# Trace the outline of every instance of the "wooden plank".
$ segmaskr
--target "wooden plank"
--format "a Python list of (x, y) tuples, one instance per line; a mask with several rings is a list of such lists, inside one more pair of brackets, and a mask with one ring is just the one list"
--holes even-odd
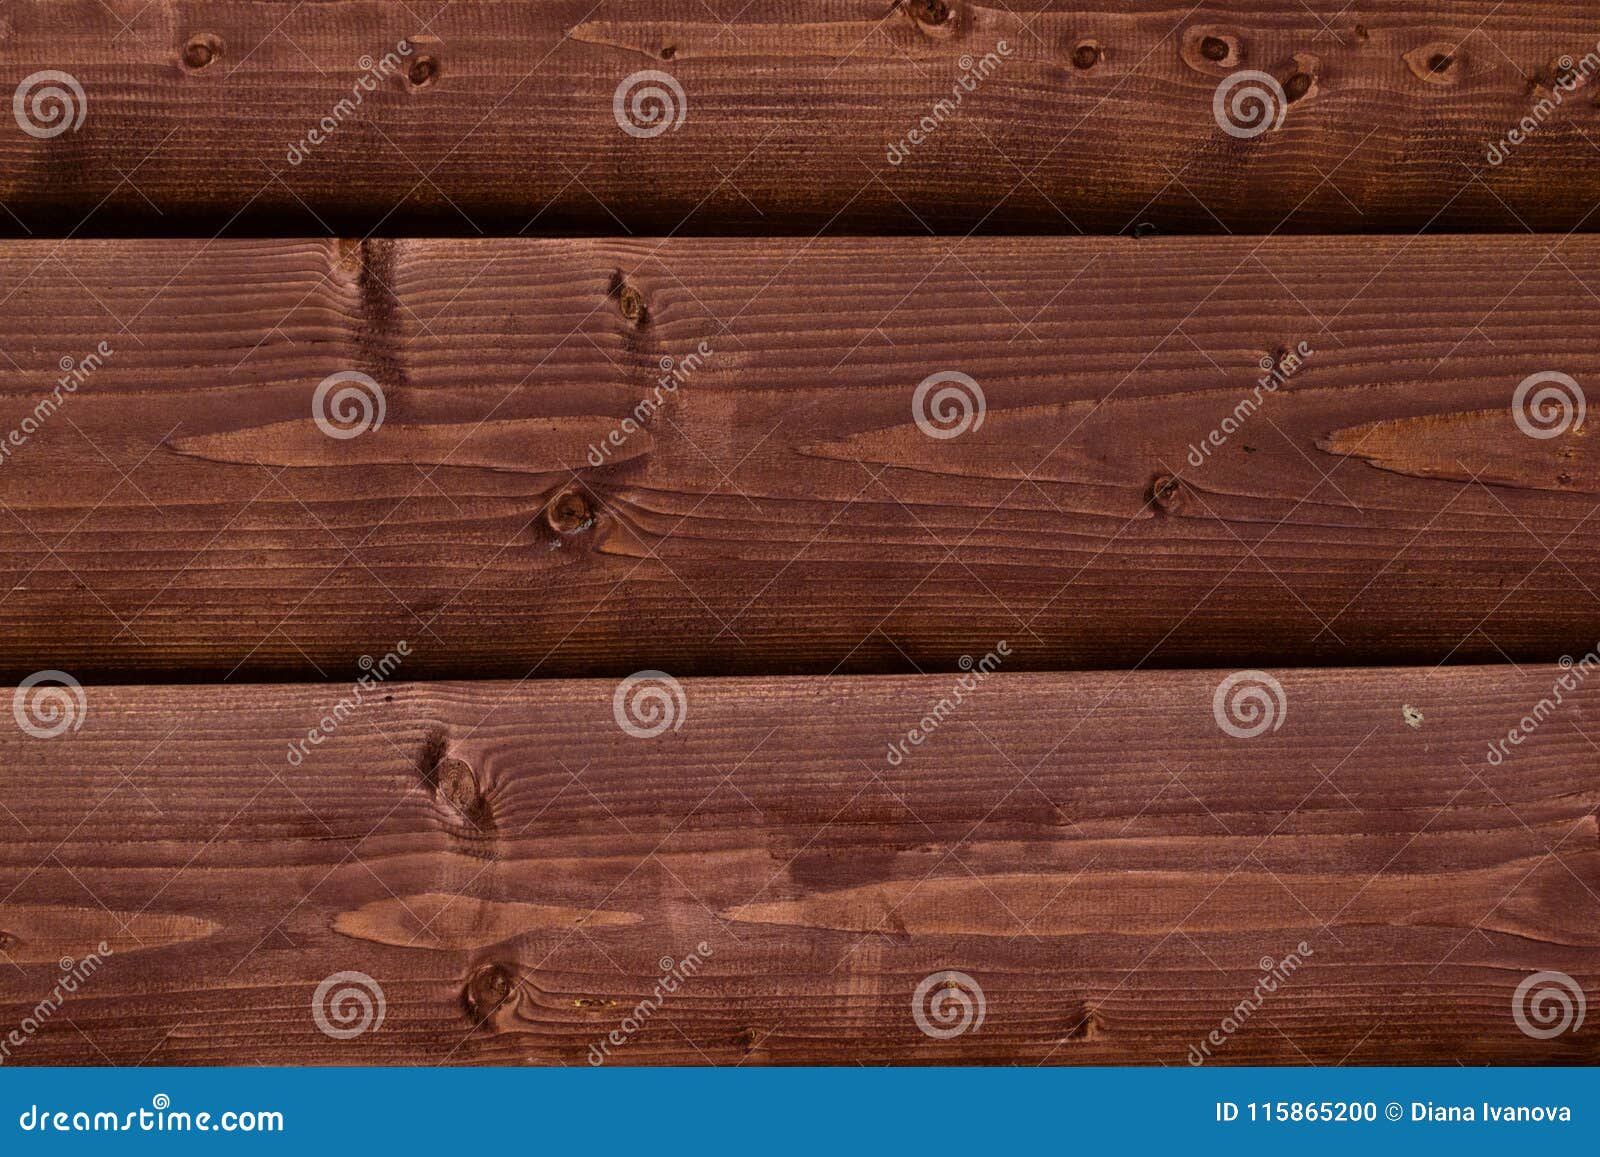
[[(1166, 231), (1500, 229), (1587, 227), (1600, 187), (1592, 156), (1597, 28), (1588, 6), (1533, 0), (1497, 6), (1396, 0), (1371, 13), (1249, 0), (1207, 6), (978, 4), (955, 0), (827, 0), (804, 11), (774, 0), (721, 9), (644, 0), (598, 9), (588, 0), (523, 0), (411, 6), (372, 0), (313, 5), (281, 0), (14, 0), (3, 27), (7, 92), (43, 69), (68, 73), (82, 90), (66, 120), (38, 111), (33, 132), (0, 132), (0, 225), (11, 233), (247, 230), (284, 232), (754, 231), (1122, 232), (1141, 225)], [(1266, 113), (1243, 104), (1236, 126), (1276, 125), (1260, 135), (1231, 135), (1213, 110), (1221, 81), (1246, 70), (1269, 75), (1284, 95)], [(665, 73), (678, 90), (669, 113), (646, 97), (631, 120), (632, 97), (666, 85), (625, 84), (639, 72)], [(1525, 118), (1535, 127), (1524, 144), (1504, 144)]]
[[(0, 970), (0, 1007), (13, 1025), (52, 990), (63, 958), (99, 954), (98, 971), (11, 1056), (21, 1063), (584, 1063), (613, 1030), (628, 1038), (603, 1058), (627, 1063), (902, 1062), (1185, 1063), (1215, 1029), (1214, 1062), (1595, 1062), (1593, 1026), (1539, 1040), (1518, 1030), (1512, 997), (1529, 974), (1559, 970), (1590, 991), (1600, 979), (1600, 763), (1587, 722), (1600, 704), (1587, 664), (1564, 674), (1572, 689), (1530, 726), (1518, 722), (1556, 694), (1559, 667), (1279, 671), (1233, 686), (1217, 716), (1218, 672), (1007, 675), (936, 676), (633, 683), (619, 715), (613, 681), (375, 685), (341, 711), (342, 686), (93, 687), (63, 715), (24, 705), (23, 717), (55, 739), (1, 728), (0, 924), (10, 965)], [(981, 1027), (943, 1040), (918, 1030), (911, 999), (924, 978), (953, 969), (970, 976), (986, 1001)], [(383, 1025), (349, 1040), (322, 1034), (310, 1011), (320, 981), (351, 971), (384, 996)], [(627, 1029), (621, 1023), (692, 953), (691, 973)], [(1230, 714), (1226, 704), (1254, 686), (1268, 715)], [(1493, 764), (1488, 746), (1521, 725), (1530, 733)], [(1273, 991), (1255, 992), (1263, 970), (1285, 972)]]
[[(1600, 639), (1594, 452), (1579, 422), (1551, 439), (1523, 435), (1512, 415), (1518, 383), (1544, 370), (1600, 381), (1592, 328), (1600, 246), (1588, 239), (1424, 238), (1409, 239), (848, 241), (301, 241), (12, 243), (0, 250), (0, 397), (10, 435), (0, 441), (0, 670), (15, 680), (48, 665), (87, 681), (345, 677), (404, 638), (408, 678), (625, 674), (648, 665), (680, 675), (946, 669), (1007, 639), (1015, 668), (1556, 659)], [(985, 397), (985, 419), (956, 438), (925, 437), (915, 420), (918, 383), (946, 370), (970, 374)], [(354, 438), (326, 437), (315, 421), (320, 383), (351, 370), (373, 376), (385, 419)], [(1262, 360), (1312, 350), (1276, 390), (1261, 390)]]

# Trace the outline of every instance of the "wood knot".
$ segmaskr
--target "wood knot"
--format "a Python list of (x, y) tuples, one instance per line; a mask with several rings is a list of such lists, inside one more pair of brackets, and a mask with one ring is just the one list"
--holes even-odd
[(439, 797), (464, 816), (471, 817), (483, 809), (484, 800), (477, 776), (470, 764), (458, 757), (446, 757), (439, 762), (437, 770), (436, 791)]
[(733, 1044), (747, 1053), (753, 1051), (760, 1038), (760, 1034), (756, 1028), (747, 1026), (737, 1031), (733, 1036)]
[(644, 325), (648, 312), (644, 298), (638, 289), (630, 285), (623, 285), (618, 295), (618, 306), (623, 317), (635, 325)]
[(1191, 69), (1209, 76), (1226, 76), (1243, 64), (1243, 45), (1238, 36), (1230, 30), (1214, 25), (1194, 25), (1185, 30), (1179, 49), (1180, 56)]
[(1465, 63), (1459, 45), (1444, 41), (1436, 41), (1405, 52), (1402, 58), (1414, 76), (1427, 83), (1438, 86), (1450, 86), (1458, 83), (1464, 77)]
[(558, 534), (569, 535), (581, 532), (593, 526), (596, 520), (596, 513), (585, 492), (575, 488), (564, 492), (551, 501), (546, 510), (546, 521), (550, 528)]
[(18, 943), (18, 938), (14, 935), (8, 932), (0, 931), (0, 953), (8, 953), (13, 946)]
[(218, 36), (208, 33), (200, 33), (190, 38), (183, 48), (181, 56), (184, 66), (191, 71), (203, 69), (209, 65), (221, 54), (223, 43)]
[(475, 1024), (485, 1024), (511, 998), (516, 988), (516, 980), (511, 970), (503, 964), (490, 962), (481, 966), (472, 973), (465, 984), (462, 996), (463, 1006), (467, 1016)]
[(410, 64), (406, 74), (409, 86), (414, 89), (423, 88), (432, 83), (439, 74), (440, 66), (438, 59), (430, 55), (420, 55)]
[(1284, 86), (1286, 99), (1290, 102), (1298, 101), (1309, 93), (1313, 85), (1313, 78), (1304, 72), (1297, 72), (1289, 77)]
[(1158, 230), (1157, 226), (1151, 222), (1138, 222), (1132, 228), (1130, 232), (1132, 237), (1136, 239), (1148, 238), (1157, 234)]
[(950, 20), (951, 10), (946, 0), (905, 0), (906, 9), (912, 17), (920, 23), (937, 27), (945, 24)]
[(1169, 474), (1162, 474), (1157, 476), (1151, 485), (1149, 499), (1157, 508), (1169, 513), (1178, 513), (1187, 503), (1186, 492), (1178, 478)]
[(1102, 50), (1098, 43), (1091, 41), (1083, 41), (1077, 45), (1072, 54), (1072, 62), (1075, 68), (1082, 70), (1088, 70), (1094, 68), (1102, 58)]

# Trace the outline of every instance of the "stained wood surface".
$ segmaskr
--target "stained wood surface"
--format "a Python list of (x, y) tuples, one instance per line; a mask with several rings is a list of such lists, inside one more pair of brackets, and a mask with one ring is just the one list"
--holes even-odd
[[(78, 129), (49, 139), (0, 132), (0, 227), (14, 234), (216, 231), (547, 232), (952, 232), (1293, 231), (1589, 228), (1600, 185), (1592, 151), (1600, 124), (1591, 65), (1570, 92), (1558, 86), (1596, 47), (1596, 6), (1540, 0), (1503, 4), (1393, 2), (1335, 12), (1264, 0), (1182, 6), (967, 3), (962, 0), (827, 0), (801, 11), (775, 0), (723, 6), (649, 2), (596, 6), (586, 0), (411, 5), (382, 2), (15, 0), (0, 27), (8, 89), (40, 69), (66, 71), (80, 83), (86, 113)], [(1229, 136), (1212, 113), (1219, 81), (1243, 69), (1269, 73), (1286, 92), (1281, 125), (1252, 139)], [(619, 85), (638, 71), (667, 72), (681, 89), (682, 123), (658, 136), (637, 139), (621, 130), (613, 106)], [(1536, 130), (1498, 166), (1485, 158), (1528, 117)], [(400, 70), (376, 80), (370, 67), (403, 40), (413, 49)], [(889, 153), (920, 130), (926, 137), (897, 165)], [(289, 154), (320, 131), (298, 164)]]
[[(1284, 697), (1257, 738), (1225, 735), (1212, 712), (1219, 672), (987, 676), (930, 727), (920, 722), (956, 691), (954, 676), (686, 681), (660, 736), (635, 739), (617, 726), (612, 680), (387, 686), (371, 694), (295, 766), (285, 752), (350, 692), (339, 686), (90, 687), (73, 729), (47, 740), (0, 728), (1, 924), (0, 1008), (13, 1024), (54, 984), (59, 964), (107, 941), (103, 966), (14, 1056), (25, 1063), (587, 1063), (588, 1050), (634, 1011), (667, 966), (695, 953), (703, 964), (612, 1055), (618, 1063), (973, 1062), (1176, 1064), (1238, 1008), (1267, 965), (1310, 949), (1212, 1057), (1217, 1063), (1594, 1062), (1595, 1026), (1537, 1041), (1516, 1027), (1512, 993), (1532, 972), (1559, 969), (1591, 991), (1600, 979), (1599, 753), (1592, 739), (1600, 692), (1582, 680), (1497, 767), (1487, 749), (1553, 691), (1560, 668), (1276, 672)], [(919, 981), (945, 969), (967, 973), (985, 994), (982, 1026), (944, 1042), (922, 1034), (910, 1010)], [(384, 992), (383, 1025), (349, 1041), (321, 1034), (310, 1011), (317, 984), (338, 972), (363, 972)], [(921, 725), (927, 739), (891, 766), (887, 748)]]
[[(48, 666), (97, 682), (344, 677), (406, 639), (405, 678), (625, 674), (646, 666), (687, 674), (943, 670), (1008, 640), (1011, 669), (1553, 659), (1586, 653), (1600, 637), (1594, 516), (1600, 475), (1581, 422), (1550, 439), (1522, 434), (1512, 409), (1519, 382), (1547, 369), (1600, 381), (1593, 326), (1600, 247), (1588, 240), (1423, 237), (1407, 239), (628, 241), (185, 241), (14, 243), (0, 250), (0, 402), (13, 432), (0, 471), (0, 669), (15, 680)], [(913, 412), (918, 382), (942, 370), (969, 373), (985, 395), (985, 419), (954, 439), (923, 436)], [(371, 374), (385, 396), (384, 423), (350, 439), (325, 436), (313, 419), (319, 383), (347, 370)], [(84, 361), (105, 340), (112, 351), (34, 427), (26, 424), (63, 375), (57, 359)], [(1263, 365), (1304, 344), (1312, 351), (1275, 392), (1257, 390)], [(609, 441), (642, 403), (659, 404), (631, 435)], [(677, 389), (660, 390), (666, 360), (685, 369)], [(1213, 430), (1231, 434), (1191, 464)]]

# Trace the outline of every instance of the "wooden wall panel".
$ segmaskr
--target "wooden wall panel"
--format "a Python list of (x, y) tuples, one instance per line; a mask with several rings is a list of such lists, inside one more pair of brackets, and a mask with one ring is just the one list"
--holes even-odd
[[(1600, 636), (1594, 521), (1600, 479), (1584, 423), (1553, 414), (1549, 439), (1521, 432), (1513, 397), (1530, 374), (1565, 372), (1580, 390), (1600, 378), (1592, 332), (1600, 248), (1588, 239), (1422, 237), (1407, 239), (628, 241), (182, 241), (13, 243), (0, 250), (0, 396), (10, 434), (0, 444), (0, 667), (14, 680), (49, 665), (88, 681), (349, 677), (357, 660), (408, 640), (407, 678), (624, 674), (648, 665), (683, 674), (946, 669), (1007, 639), (1018, 668), (1554, 659), (1586, 652)], [(943, 370), (969, 373), (984, 396), (984, 418), (956, 438), (925, 437), (914, 420), (917, 384)], [(319, 383), (347, 370), (370, 374), (384, 397), (384, 422), (348, 439), (324, 436), (314, 418)], [(1258, 389), (1263, 370), (1310, 351), (1275, 392)], [(660, 402), (626, 438), (623, 419)]]
[[(595, 6), (588, 1), (303, 4), (284, 0), (14, 0), (0, 29), (5, 92), (41, 70), (65, 71), (80, 84), (85, 115), (76, 130), (50, 137), (0, 131), (0, 227), (12, 234), (239, 230), (349, 233), (648, 232), (1123, 232), (1138, 226), (1169, 232), (1587, 228), (1600, 190), (1594, 159), (1596, 6), (1531, 0), (1508, 4), (1392, 2), (1337, 11), (1264, 0), (1173, 6), (968, 3), (963, 0), (824, 0), (801, 11), (777, 0), (688, 6), (659, 0)], [(1243, 69), (1267, 73), (1283, 88), (1282, 123), (1257, 137), (1229, 136), (1212, 111), (1220, 80)], [(613, 98), (627, 77), (642, 71), (666, 72), (682, 92), (678, 128), (642, 139), (620, 129)], [(1538, 127), (1497, 166), (1488, 156), (1527, 117)], [(411, 53), (385, 76), (372, 71), (404, 40)], [(897, 165), (889, 154), (920, 130), (927, 136)]]
[[(1593, 1063), (1593, 1026), (1541, 1041), (1517, 1029), (1512, 993), (1535, 970), (1562, 970), (1590, 989), (1600, 980), (1597, 695), (1584, 667), (1565, 674), (1573, 688), (1498, 765), (1487, 751), (1556, 687), (1560, 668), (1274, 672), (1265, 716), (1223, 715), (1245, 739), (1220, 729), (1213, 702), (1221, 673), (986, 675), (892, 765), (888, 748), (956, 692), (955, 676), (684, 681), (651, 739), (619, 728), (612, 680), (378, 686), (341, 713), (342, 686), (90, 687), (53, 739), (0, 728), (0, 931), (0, 1008), (13, 1024), (52, 989), (61, 967), (107, 942), (98, 972), (13, 1053), (17, 1063), (583, 1063), (673, 965), (694, 953), (703, 964), (612, 1056), (623, 1063), (974, 1062), (1180, 1064), (1253, 990), (1265, 959), (1300, 963), (1211, 1054), (1216, 1063)], [(919, 981), (945, 969), (965, 972), (985, 994), (981, 1027), (945, 1041), (922, 1034), (910, 1010)], [(382, 1026), (345, 1041), (319, 1032), (310, 1009), (319, 982), (340, 972), (362, 972), (385, 996)], [(296, 764), (286, 753), (329, 713), (337, 719)]]

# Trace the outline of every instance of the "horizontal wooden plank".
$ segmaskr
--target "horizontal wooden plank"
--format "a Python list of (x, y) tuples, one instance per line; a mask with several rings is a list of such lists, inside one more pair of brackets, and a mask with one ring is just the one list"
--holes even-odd
[[(969, 1062), (1184, 1064), (1217, 1031), (1203, 1059), (1219, 1062), (1595, 1062), (1595, 1027), (1538, 1038), (1519, 1029), (1514, 994), (1536, 972), (1560, 972), (1591, 993), (1600, 978), (1600, 762), (1589, 722), (1599, 705), (1589, 666), (1254, 672), (1218, 691), (1224, 672), (932, 676), (494, 683), (339, 686), (88, 687), (81, 700), (40, 683), (0, 734), (0, 928), (9, 965), (0, 969), (0, 1008), (13, 1026), (53, 990), (65, 956), (96, 971), (10, 1053), (25, 1063), (583, 1063), (594, 1058), (632, 1063)], [(360, 1028), (359, 987), (372, 1007), (368, 1032), (344, 1039), (320, 1031), (311, 1007), (321, 982), (348, 972), (323, 991), (322, 1018), (335, 1032)], [(912, 997), (931, 976), (924, 1019), (937, 1031), (960, 1024), (962, 995), (973, 1007), (967, 1032), (940, 1038), (919, 1030)]]
[[(1394, 0), (1371, 12), (1259, 0), (1187, 6), (969, 3), (964, 0), (826, 0), (800, 13), (778, 0), (719, 7), (640, 0), (597, 8), (587, 0), (465, 0), (423, 7), (373, 0), (314, 5), (281, 0), (13, 0), (2, 28), (6, 92), (22, 90), (28, 130), (0, 132), (0, 226), (14, 234), (129, 231), (454, 232), (915, 232), (1295, 231), (1589, 228), (1600, 187), (1590, 143), (1600, 124), (1596, 14), (1590, 6), (1531, 0), (1495, 5)], [(1255, 87), (1271, 107), (1234, 98)]]
[[(0, 673), (63, 667), (85, 682), (344, 677), (405, 639), (408, 678), (621, 674), (652, 666), (683, 674), (946, 670), (1007, 640), (1013, 669), (1544, 659), (1586, 652), (1600, 636), (1594, 521), (1600, 479), (1583, 423), (1516, 393), (1530, 375), (1565, 372), (1577, 393), (1600, 377), (1592, 331), (1600, 247), (1588, 239), (1426, 237), (1411, 239), (850, 241), (298, 241), (13, 243), (0, 249), (0, 406)], [(953, 371), (973, 379), (945, 383), (917, 400), (920, 382)]]

